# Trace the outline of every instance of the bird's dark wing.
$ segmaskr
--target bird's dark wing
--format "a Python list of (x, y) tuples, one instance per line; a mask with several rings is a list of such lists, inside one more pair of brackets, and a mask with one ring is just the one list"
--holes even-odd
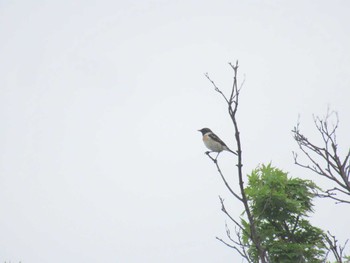
[(225, 143), (216, 135), (214, 133), (210, 133), (208, 136), (215, 141), (221, 144), (222, 145), (227, 147)]

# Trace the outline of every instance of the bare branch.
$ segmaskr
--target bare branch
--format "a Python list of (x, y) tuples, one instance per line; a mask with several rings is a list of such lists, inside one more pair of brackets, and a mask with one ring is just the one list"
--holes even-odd
[(345, 245), (338, 245), (338, 241), (334, 235), (333, 235), (328, 231), (326, 235), (325, 234), (325, 239), (328, 245), (328, 249), (332, 252), (335, 258), (337, 263), (341, 263), (343, 262), (344, 254), (344, 250), (349, 240), (349, 239), (346, 240), (344, 244)]
[(229, 102), (226, 97), (223, 93), (218, 87), (212, 79), (210, 78), (208, 73), (205, 73), (205, 77), (211, 82), (214, 87), (215, 91), (216, 91), (221, 94), (227, 103)]
[(336, 192), (338, 191), (344, 193), (342, 194), (350, 195), (350, 193), (344, 191), (335, 187), (336, 188), (329, 189), (325, 191), (322, 193), (318, 193), (315, 195), (321, 198), (330, 198), (336, 201), (336, 204), (342, 203), (346, 203), (350, 204), (350, 201), (343, 199), (338, 198)]
[(229, 244), (220, 238), (218, 237), (215, 238), (227, 246), (234, 249), (243, 257), (245, 257), (244, 253), (239, 250), (236, 246), (232, 245)]
[(233, 191), (229, 184), (228, 183), (221, 170), (217, 160), (211, 157), (207, 151), (206, 153), (210, 159), (214, 162), (219, 173), (221, 177), (224, 182), (224, 183), (227, 188), (231, 193), (234, 196), (240, 201), (242, 201), (241, 197)]
[[(219, 166), (217, 160), (208, 155), (216, 166), (219, 173), (227, 188), (233, 196), (237, 198), (242, 203), (249, 222), (250, 230), (249, 236), (252, 242), (256, 248), (258, 252), (259, 260), (263, 263), (267, 263), (267, 257), (265, 249), (261, 243), (260, 238), (257, 231), (255, 221), (250, 210), (247, 197), (245, 193), (242, 168), (243, 166), (242, 149), (239, 129), (237, 120), (236, 115), (238, 110), (239, 100), (239, 96), (243, 83), (238, 89), (237, 79), (238, 67), (238, 60), (235, 64), (229, 63), (230, 66), (233, 70), (233, 82), (231, 91), (228, 99), (209, 76), (208, 74), (205, 74), (206, 78), (211, 82), (214, 87), (215, 91), (221, 94), (227, 103), (228, 111), (231, 120), (234, 128), (234, 135), (237, 147), (237, 162), (236, 167), (238, 174), (238, 178), (240, 191), (240, 195), (236, 194), (232, 189), (228, 183), (223, 175)], [(222, 208), (224, 212), (236, 225), (239, 225), (227, 212), (223, 204), (223, 200), (221, 200), (222, 204)], [(240, 225), (240, 228), (243, 232), (243, 229)], [(234, 178), (237, 178), (236, 174)], [(235, 246), (231, 247), (234, 248)]]
[(247, 250), (249, 247), (248, 245), (244, 244), (244, 242), (242, 240), (241, 232), (240, 228), (238, 231), (235, 227), (235, 232), (238, 241), (234, 240), (231, 235), (229, 227), (225, 223), (226, 233), (226, 234), (229, 239), (232, 243), (233, 244), (230, 244), (220, 238), (216, 237), (216, 239), (220, 241), (229, 247), (235, 249), (242, 257), (246, 259), (248, 263), (253, 263), (253, 262), (250, 258), (248, 253)]
[(228, 217), (228, 218), (232, 219), (230, 220), (236, 224), (236, 226), (238, 226), (242, 231), (246, 231), (245, 230), (242, 225), (235, 220), (227, 211), (224, 204), (224, 200), (223, 198), (219, 196), (219, 197), (221, 204), (221, 209)]
[[(350, 195), (350, 148), (348, 153), (342, 161), (338, 153), (338, 147), (336, 134), (339, 124), (338, 114), (335, 112), (330, 112), (329, 109), (323, 118), (313, 116), (315, 126), (319, 133), (322, 139), (323, 145), (322, 147), (316, 145), (306, 138), (300, 131), (300, 125), (299, 121), (292, 131), (293, 136), (299, 147), (299, 148), (311, 164), (304, 164), (299, 162), (297, 154), (293, 152), (294, 162), (299, 166), (308, 169), (336, 183), (340, 187), (338, 188), (329, 189), (320, 197), (328, 197), (337, 201), (337, 203), (350, 203), (350, 201), (346, 200), (342, 197), (336, 197), (337, 193), (344, 195)], [(331, 119), (334, 115), (335, 122), (331, 124)]]

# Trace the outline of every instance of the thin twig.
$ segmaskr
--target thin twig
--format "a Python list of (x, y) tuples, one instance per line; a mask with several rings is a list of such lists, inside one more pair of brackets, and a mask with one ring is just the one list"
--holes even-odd
[[(320, 195), (322, 197), (328, 197), (338, 202), (336, 203), (350, 203), (350, 201), (342, 197), (338, 197), (337, 193), (348, 195), (350, 195), (350, 150), (342, 161), (338, 153), (338, 149), (336, 133), (339, 125), (339, 120), (337, 112), (330, 112), (329, 108), (324, 118), (317, 117), (313, 116), (314, 124), (322, 139), (323, 145), (322, 147), (316, 145), (306, 138), (300, 131), (300, 125), (299, 121), (292, 131), (293, 132), (293, 136), (303, 154), (304, 154), (312, 165), (299, 163), (297, 154), (293, 152), (294, 162), (299, 166), (308, 169), (334, 182), (339, 188), (335, 187), (335, 188), (326, 190), (325, 193)], [(335, 123), (330, 124), (330, 118), (334, 115), (335, 117)], [(323, 168), (317, 158), (319, 158), (325, 163)]]

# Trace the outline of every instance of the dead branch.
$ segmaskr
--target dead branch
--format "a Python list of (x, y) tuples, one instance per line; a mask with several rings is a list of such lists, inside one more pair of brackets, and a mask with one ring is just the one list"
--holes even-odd
[(333, 235), (328, 231), (326, 235), (325, 234), (325, 239), (328, 245), (328, 249), (332, 252), (335, 258), (337, 263), (341, 263), (343, 262), (344, 254), (344, 250), (346, 246), (349, 239), (346, 240), (344, 244), (345, 245), (338, 245), (338, 241), (334, 235)]
[(232, 219), (230, 220), (236, 224), (236, 226), (238, 226), (242, 231), (246, 231), (245, 230), (242, 225), (231, 216), (226, 209), (224, 204), (224, 200), (223, 198), (219, 196), (219, 197), (221, 204), (221, 208), (222, 206), (221, 210), (228, 216), (228, 218)]
[[(343, 159), (340, 156), (337, 141), (336, 132), (338, 128), (339, 120), (337, 112), (329, 112), (329, 110), (324, 118), (314, 117), (314, 123), (322, 140), (322, 146), (319, 146), (309, 140), (300, 130), (300, 123), (297, 124), (292, 131), (293, 137), (297, 143), (302, 153), (307, 157), (309, 164), (299, 162), (297, 153), (293, 152), (294, 162), (299, 166), (311, 170), (311, 171), (332, 181), (338, 186), (331, 189), (327, 189), (321, 197), (328, 197), (338, 202), (336, 203), (350, 203), (344, 195), (350, 195), (350, 148), (347, 154)], [(331, 125), (331, 117), (335, 117), (336, 121)], [(341, 193), (341, 197), (337, 196)]]
[(229, 227), (225, 223), (226, 233), (226, 234), (232, 244), (229, 243), (218, 237), (215, 238), (227, 246), (236, 250), (242, 257), (246, 259), (248, 263), (252, 263), (253, 262), (250, 258), (248, 253), (247, 250), (249, 247), (248, 245), (244, 244), (244, 242), (242, 240), (241, 229), (237, 230), (235, 227), (235, 233), (238, 239), (238, 241), (232, 238)]

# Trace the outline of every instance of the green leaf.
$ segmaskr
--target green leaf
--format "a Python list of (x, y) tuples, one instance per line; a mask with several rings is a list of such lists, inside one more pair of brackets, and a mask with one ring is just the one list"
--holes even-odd
[[(285, 172), (269, 164), (258, 167), (248, 175), (248, 184), (245, 190), (251, 212), (255, 222), (259, 237), (269, 256), (272, 263), (277, 262), (289, 263), (300, 262), (321, 262), (326, 248), (323, 238), (324, 232), (320, 229), (311, 225), (311, 223), (306, 219), (309, 214), (313, 212), (313, 204), (314, 192), (319, 189), (313, 181), (296, 178), (292, 178)], [(250, 240), (250, 227), (249, 222), (241, 219), (242, 224), (245, 230), (243, 234), (243, 242), (250, 245), (249, 252), (253, 258), (258, 255), (255, 247)]]

